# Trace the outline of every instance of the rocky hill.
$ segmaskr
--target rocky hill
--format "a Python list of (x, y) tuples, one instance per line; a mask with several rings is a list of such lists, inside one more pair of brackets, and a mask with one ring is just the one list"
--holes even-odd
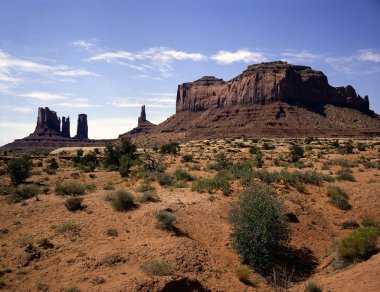
[(227, 81), (210, 76), (203, 77), (193, 82), (185, 83), (178, 85), (176, 105), (176, 114), (172, 116), (162, 123), (144, 132), (151, 134), (149, 138), (135, 132), (126, 133), (143, 144), (148, 141), (152, 141), (151, 137), (155, 137), (158, 142), (172, 139), (187, 140), (202, 138), (212, 138), (242, 135), (263, 137), (342, 136), (378, 136), (380, 132), (380, 117), (370, 110), (368, 96), (361, 97), (352, 86), (336, 87), (329, 85), (327, 77), (321, 72), (306, 66), (292, 65), (285, 62), (277, 61), (252, 65), (239, 75), (231, 80)]

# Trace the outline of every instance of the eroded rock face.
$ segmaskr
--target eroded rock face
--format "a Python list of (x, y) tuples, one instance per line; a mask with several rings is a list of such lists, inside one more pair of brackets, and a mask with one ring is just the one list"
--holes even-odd
[(80, 114), (78, 115), (77, 132), (75, 138), (80, 139), (88, 139), (88, 132), (87, 115), (85, 114)]
[(70, 119), (71, 118), (67, 117), (68, 118), (62, 117), (62, 131), (61, 131), (63, 136), (67, 138), (70, 138)]
[(51, 111), (48, 107), (42, 108), (44, 107), (39, 107), (38, 110), (38, 114), (37, 123), (35, 131), (35, 133), (54, 132), (60, 133), (61, 122), (60, 118), (58, 118), (57, 114), (55, 111)]
[(314, 70), (307, 66), (291, 65), (285, 62), (278, 61), (276, 62), (262, 63), (249, 66), (243, 73), (229, 81), (224, 81), (211, 76), (206, 76), (193, 82), (183, 84), (178, 86), (177, 95), (176, 112), (189, 111), (196, 112), (205, 110), (209, 108), (226, 108), (238, 105), (268, 104), (276, 102), (297, 103), (314, 106), (323, 106), (327, 104), (354, 108), (364, 112), (369, 112), (369, 101), (367, 96), (363, 98), (357, 94), (352, 86), (334, 88), (328, 84), (327, 77), (320, 71)]

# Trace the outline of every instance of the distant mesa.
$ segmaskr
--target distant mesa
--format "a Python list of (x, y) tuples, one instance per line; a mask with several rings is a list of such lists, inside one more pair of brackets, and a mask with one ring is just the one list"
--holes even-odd
[(39, 107), (36, 127), (34, 132), (24, 138), (18, 139), (13, 142), (0, 147), (0, 150), (5, 151), (12, 150), (16, 151), (33, 150), (50, 150), (62, 147), (67, 147), (104, 146), (115, 141), (112, 139), (106, 139), (98, 140), (88, 139), (88, 133), (87, 114), (78, 114), (78, 120), (77, 133), (75, 137), (71, 138), (70, 133), (70, 117), (65, 117), (59, 118), (56, 112), (51, 110), (47, 107)]

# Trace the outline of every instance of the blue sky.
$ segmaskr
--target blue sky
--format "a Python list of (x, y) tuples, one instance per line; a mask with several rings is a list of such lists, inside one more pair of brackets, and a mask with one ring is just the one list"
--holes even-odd
[(351, 1), (335, 0), (250, 0), (191, 0), (134, 0), (1, 0), (0, 5), (0, 119), (0, 145), (26, 136), (34, 130), (38, 106), (48, 106), (60, 116), (71, 116), (71, 134), (75, 135), (77, 114), (88, 113), (89, 138), (114, 138), (136, 126), (141, 104), (146, 104), (148, 120), (158, 123), (175, 113), (175, 98), (178, 84), (195, 80), (204, 75), (213, 75), (228, 80), (239, 74), (250, 64), (266, 61), (285, 60), (293, 64), (303, 64), (325, 72), (332, 86), (353, 85), (361, 96), (369, 95), (371, 108), (380, 113), (380, 0)]

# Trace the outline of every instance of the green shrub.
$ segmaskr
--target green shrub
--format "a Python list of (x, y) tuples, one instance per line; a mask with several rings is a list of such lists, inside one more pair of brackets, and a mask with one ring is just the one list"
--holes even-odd
[(13, 194), (15, 192), (15, 188), (14, 187), (0, 186), (0, 196), (7, 196)]
[(350, 260), (356, 260), (365, 259), (369, 256), (376, 251), (376, 242), (379, 235), (379, 230), (373, 227), (360, 227), (360, 228), (352, 232), (339, 243), (338, 248), (338, 256), (343, 259)]
[(215, 156), (215, 162), (216, 160), (214, 167), (217, 170), (221, 170), (228, 169), (232, 164), (231, 160), (223, 153), (220, 153)]
[(154, 191), (155, 189), (154, 187), (146, 183), (142, 183), (136, 190), (137, 192), (141, 192)]
[(55, 170), (59, 168), (58, 162), (57, 162), (55, 158), (51, 158), (50, 161), (49, 168)]
[(305, 284), (305, 287), (304, 292), (322, 292), (323, 290), (323, 288), (321, 286), (314, 282), (309, 282)]
[(114, 209), (115, 210), (120, 212), (127, 211), (134, 208), (135, 207), (134, 198), (130, 193), (124, 190), (116, 190), (109, 198), (111, 204)]
[(163, 154), (172, 154), (176, 155), (179, 150), (180, 152), (180, 148), (179, 143), (175, 142), (170, 142), (170, 143), (162, 145), (160, 148), (160, 153)]
[(44, 249), (51, 248), (54, 246), (51, 242), (49, 238), (47, 237), (43, 237), (37, 240), (37, 242), (38, 246), (44, 248)]
[(210, 179), (208, 178), (195, 180), (192, 185), (192, 190), (200, 193), (205, 192), (212, 193), (217, 190), (221, 190), (223, 194), (223, 195), (227, 195), (230, 193), (229, 180), (233, 179), (233, 176), (227, 171), (220, 171), (214, 178)]
[(82, 210), (84, 208), (82, 204), (83, 200), (83, 198), (75, 197), (71, 197), (66, 200), (65, 205), (68, 210), (73, 212), (78, 210)]
[(106, 235), (112, 237), (117, 237), (118, 235), (118, 231), (116, 229), (112, 228), (108, 228), (105, 232)]
[(182, 157), (182, 161), (183, 163), (192, 162), (194, 161), (193, 155), (185, 154), (187, 155), (185, 155)]
[(342, 146), (339, 146), (338, 150), (340, 154), (344, 155), (348, 154), (352, 154), (353, 152), (354, 147), (351, 141), (348, 142), (344, 144), (346, 145)]
[(173, 183), (172, 187), (177, 188), (186, 188), (188, 187), (188, 183), (186, 181), (178, 180), (177, 182), (177, 180)]
[(17, 185), (22, 183), (25, 182), (28, 177), (30, 177), (33, 164), (29, 156), (22, 156), (17, 158), (13, 158), (7, 162), (6, 167), (11, 180), (14, 185)]
[(284, 214), (284, 209), (282, 201), (277, 197), (272, 189), (266, 185), (253, 185), (244, 191), (237, 201), (233, 205), (231, 209), (230, 217), (233, 227), (232, 238), (234, 247), (241, 256), (244, 263), (247, 263), (259, 271), (265, 273), (269, 272), (272, 265), (275, 254), (282, 241), (289, 240), (290, 230), (286, 223), (286, 218)]
[(252, 171), (253, 165), (253, 161), (251, 160), (244, 160), (246, 161), (236, 163), (230, 168), (231, 172), (234, 177), (235, 178), (240, 179), (241, 183), (246, 186), (250, 184), (253, 177), (253, 173)]
[(77, 166), (85, 172), (93, 172), (99, 164), (99, 161), (97, 157), (95, 152), (90, 152), (85, 155), (78, 156), (74, 158), (74, 161)]
[(194, 179), (194, 178), (191, 174), (186, 171), (182, 169), (176, 169), (173, 175), (176, 180), (185, 181), (193, 181)]
[(37, 186), (33, 184), (22, 184), (18, 185), (14, 192), (10, 195), (7, 199), (9, 203), (17, 203), (30, 198), (33, 197), (38, 194), (38, 190), (39, 190)]
[(255, 153), (259, 150), (257, 146), (251, 146), (249, 150), (249, 153), (252, 154), (257, 154)]
[(300, 146), (296, 144), (295, 144), (290, 147), (290, 158), (293, 163), (298, 162), (304, 155), (304, 151), (303, 147)]
[(351, 206), (348, 202), (348, 196), (345, 191), (344, 191), (340, 188), (336, 186), (330, 186), (327, 186), (327, 195), (330, 199), (330, 203), (331, 203), (340, 209), (344, 210), (348, 210), (352, 207)]
[(276, 148), (274, 146), (269, 144), (268, 142), (264, 142), (263, 145), (263, 149), (266, 150), (272, 150)]
[(36, 164), (37, 167), (43, 167), (43, 162), (42, 161), (38, 161)]
[(62, 184), (58, 183), (56, 186), (55, 190), (57, 194), (62, 195), (82, 195), (84, 194), (86, 190), (86, 186), (83, 184), (79, 182), (75, 181), (70, 181)]
[(56, 174), (56, 169), (49, 168), (46, 168), (42, 170), (49, 175), (53, 175)]
[(146, 191), (139, 197), (140, 202), (159, 202), (160, 200), (159, 196), (154, 192), (152, 191)]
[(351, 170), (347, 168), (342, 168), (336, 172), (336, 179), (346, 181), (356, 181), (355, 177), (353, 175)]
[(255, 160), (254, 158), (254, 163), (257, 168), (261, 168), (265, 165), (264, 164), (263, 156), (260, 150), (259, 149), (256, 153)]
[(158, 173), (157, 176), (157, 180), (160, 185), (165, 187), (169, 186), (173, 184), (173, 178), (167, 173)]
[(313, 142), (315, 138), (313, 137), (307, 137), (304, 139), (304, 143), (307, 144), (311, 144), (311, 142)]
[(78, 234), (80, 230), (78, 225), (72, 221), (65, 221), (58, 225), (59, 226), (53, 225), (52, 228), (57, 234), (70, 233), (74, 234)]
[(240, 282), (247, 283), (249, 280), (250, 275), (251, 277), (251, 270), (245, 267), (239, 267), (236, 271), (236, 275)]
[(94, 192), (97, 188), (95, 184), (86, 184), (85, 187), (85, 191), (90, 192)]
[(162, 229), (171, 230), (173, 229), (174, 225), (173, 225), (176, 220), (176, 216), (173, 214), (169, 212), (165, 211), (161, 211), (155, 214), (157, 221), (157, 226)]
[[(137, 153), (136, 155), (137, 147), (128, 139), (123, 138), (120, 144), (112, 144), (106, 145), (104, 152), (104, 156), (103, 163), (106, 168), (111, 169), (119, 169), (120, 165), (124, 162), (125, 163), (129, 162), (130, 164), (134, 164), (137, 159)], [(123, 172), (128, 173), (124, 168)], [(123, 167), (126, 168), (126, 166)]]
[(166, 276), (171, 275), (175, 272), (170, 262), (163, 260), (153, 260), (143, 264), (141, 267), (143, 271), (147, 274), (151, 276)]
[(113, 184), (111, 183), (113, 182), (108, 182), (104, 185), (103, 189), (106, 190), (115, 190), (115, 188)]
[(364, 227), (372, 227), (376, 228), (380, 230), (380, 221), (378, 221), (374, 218), (370, 216), (366, 215), (365, 215), (362, 220), (362, 222), (361, 222)]
[(366, 145), (363, 143), (358, 143), (357, 146), (358, 150), (361, 151), (366, 151)]

